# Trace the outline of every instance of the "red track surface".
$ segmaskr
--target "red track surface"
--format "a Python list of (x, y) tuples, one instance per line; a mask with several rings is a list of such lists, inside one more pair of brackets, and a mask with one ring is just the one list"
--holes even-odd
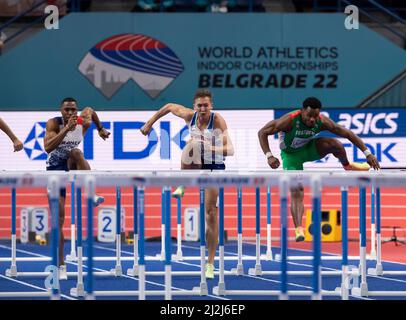
[[(381, 226), (399, 226), (398, 237), (406, 239), (406, 189), (384, 188), (381, 192)], [(146, 237), (160, 236), (161, 214), (161, 191), (157, 188), (147, 188), (145, 200), (146, 210)], [(252, 240), (255, 235), (255, 188), (243, 188), (243, 238)], [(42, 188), (17, 190), (17, 230), (19, 228), (19, 213), (22, 207), (34, 206), (47, 207), (46, 189)], [(237, 237), (237, 197), (235, 188), (226, 188), (225, 193), (225, 226), (230, 238)], [(9, 238), (11, 227), (11, 192), (7, 189), (0, 189), (0, 238)], [(349, 188), (349, 239), (358, 240), (359, 195), (357, 188)], [(322, 209), (341, 209), (341, 198), (339, 188), (324, 188), (322, 196)], [(406, 262), (406, 246), (395, 247), (392, 242), (383, 246), (383, 259)], [(131, 230), (133, 223), (132, 213), (133, 209), (132, 188), (122, 188), (122, 205), (126, 212), (126, 229)], [(278, 190), (274, 189), (271, 197), (272, 219), (272, 238), (279, 238), (279, 207)], [(198, 207), (198, 188), (188, 188), (182, 202), (183, 209), (187, 207)], [(266, 238), (266, 188), (261, 189), (261, 238)], [(106, 197), (103, 206), (115, 206), (115, 188), (97, 189), (97, 193)], [(70, 191), (68, 187), (66, 207), (65, 236), (70, 237), (71, 208), (70, 203)], [(176, 236), (176, 201), (172, 198), (172, 236)], [(340, 244), (324, 243), (323, 250), (327, 252), (339, 252)], [(370, 234), (370, 196), (367, 192), (367, 214), (368, 238)], [(382, 228), (382, 237), (387, 238), (391, 236), (393, 229)], [(305, 189), (305, 207), (310, 209), (310, 193)], [(350, 254), (357, 254), (357, 240), (350, 244)], [(308, 243), (298, 245), (300, 247), (311, 248)], [(97, 231), (97, 221), (95, 216), (95, 224), (94, 235)], [(294, 225), (289, 220), (290, 228)], [(85, 227), (86, 216), (83, 221)], [(16, 235), (19, 236), (19, 229)], [(291, 231), (290, 236), (294, 236)]]

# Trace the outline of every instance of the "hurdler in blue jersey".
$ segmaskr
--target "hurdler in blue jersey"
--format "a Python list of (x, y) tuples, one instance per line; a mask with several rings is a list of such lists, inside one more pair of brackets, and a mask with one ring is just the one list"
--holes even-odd
[[(227, 126), (223, 117), (218, 113), (210, 112), (213, 108), (212, 97), (211, 93), (207, 90), (198, 90), (195, 95), (193, 102), (193, 110), (185, 107), (181, 105), (169, 103), (163, 107), (141, 128), (141, 132), (146, 135), (150, 132), (154, 123), (166, 114), (171, 113), (183, 119), (189, 127), (190, 139), (183, 149), (181, 165), (182, 170), (195, 169), (212, 170), (225, 170), (224, 160), (225, 156), (232, 156), (234, 152), (232, 143), (227, 131)], [(206, 230), (206, 237), (208, 249), (208, 261), (206, 265), (206, 278), (214, 278), (214, 259), (218, 241), (217, 201), (218, 193), (218, 188), (206, 188), (205, 193), (205, 204), (207, 229)], [(184, 193), (184, 187), (180, 186), (173, 193), (173, 197), (181, 197)]]
[[(78, 147), (82, 140), (87, 130), (93, 122), (98, 130), (99, 136), (104, 140), (109, 137), (110, 133), (104, 129), (95, 111), (88, 107), (84, 109), (78, 117), (78, 111), (76, 99), (70, 98), (65, 98), (62, 102), (60, 108), (61, 116), (49, 119), (46, 125), (46, 131), (44, 139), (44, 146), (47, 153), (46, 167), (46, 171), (91, 170), (90, 166), (82, 152)], [(59, 203), (59, 212), (60, 216), (59, 223), (60, 234), (59, 253), (60, 279), (66, 279), (66, 267), (64, 263), (64, 251), (63, 253), (64, 244), (63, 227), (65, 215), (65, 204), (66, 190), (64, 187), (61, 191)], [(104, 201), (104, 198), (96, 195), (94, 199), (95, 207)]]

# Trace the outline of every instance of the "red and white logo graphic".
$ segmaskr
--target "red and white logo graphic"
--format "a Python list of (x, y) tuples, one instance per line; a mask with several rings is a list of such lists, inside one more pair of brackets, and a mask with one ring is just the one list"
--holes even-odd
[(172, 50), (163, 43), (153, 38), (144, 35), (136, 34), (120, 34), (108, 38), (98, 43), (88, 52), (79, 65), (79, 70), (103, 95), (109, 99), (123, 86), (131, 79), (139, 85), (143, 91), (147, 93), (150, 98), (155, 99), (184, 69), (183, 64)]

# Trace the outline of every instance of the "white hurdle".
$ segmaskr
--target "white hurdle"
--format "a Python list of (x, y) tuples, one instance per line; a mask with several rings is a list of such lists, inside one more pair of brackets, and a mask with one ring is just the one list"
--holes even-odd
[[(172, 260), (171, 253), (171, 243), (170, 239), (171, 221), (170, 217), (171, 213), (170, 201), (171, 197), (170, 193), (171, 189), (168, 185), (163, 188), (163, 198), (162, 196), (165, 218), (165, 270), (162, 272), (147, 272), (145, 268), (145, 244), (144, 221), (145, 217), (144, 200), (144, 188), (134, 189), (134, 235), (138, 234), (136, 228), (138, 225), (137, 213), (139, 212), (139, 236), (134, 238), (135, 242), (138, 246), (138, 250), (134, 250), (134, 264), (132, 268), (126, 271), (129, 276), (138, 276), (139, 280), (139, 290), (115, 291), (96, 291), (92, 292), (93, 297), (102, 296), (138, 296), (139, 300), (144, 300), (148, 296), (164, 296), (166, 300), (172, 299), (172, 296), (199, 296), (208, 294), (204, 270), (205, 250), (201, 251), (201, 258), (200, 256), (202, 271), (200, 272), (201, 278), (200, 287), (195, 287), (190, 290), (172, 290), (172, 277), (175, 273), (172, 270), (171, 264)], [(145, 277), (148, 275), (165, 275), (165, 290), (145, 290)], [(204, 191), (200, 193), (200, 205), (203, 213), (204, 211)], [(184, 273), (187, 275), (197, 275), (193, 271), (193, 274)], [(201, 231), (204, 235), (204, 226)], [(204, 214), (202, 215), (204, 220)]]
[[(17, 253), (16, 222), (16, 191), (14, 187), (12, 190), (12, 224), (11, 247), (11, 258), (1, 258), (0, 262), (5, 262), (10, 261), (11, 265), (9, 269), (6, 270), (5, 275), (8, 277), (19, 278), (28, 277), (32, 278), (34, 277), (45, 278), (50, 276), (51, 272), (47, 271), (23, 272), (17, 271), (17, 262), (35, 262), (52, 261), (52, 258), (48, 257), (16, 257)], [(80, 262), (76, 255), (76, 251), (82, 250), (81, 246), (76, 247), (76, 243), (75, 236), (76, 232), (75, 227), (76, 227), (74, 222), (75, 208), (81, 206), (81, 197), (77, 197), (77, 203), (76, 207), (74, 202), (75, 196), (75, 188), (74, 179), (70, 174), (68, 178), (71, 184), (72, 200), (71, 206), (72, 208), (71, 241), (71, 252), (66, 256), (66, 260), (68, 263), (78, 261), (78, 271), (76, 272), (67, 272), (68, 278), (77, 277), (81, 274), (85, 274), (81, 268), (83, 267), (83, 261), (87, 259), (82, 257)], [(120, 276), (118, 264), (119, 265), (121, 256), (120, 243), (117, 243), (117, 254), (115, 258), (111, 257), (99, 257), (95, 260), (105, 260), (116, 261), (116, 268), (106, 272), (95, 272), (95, 276), (100, 276), (104, 277), (111, 276)], [(116, 242), (121, 241), (120, 237), (117, 237)], [(120, 205), (119, 197), (116, 204)]]
[[(322, 296), (342, 296), (346, 293), (341, 288), (331, 291), (321, 289), (321, 249), (321, 231), (320, 227), (321, 215), (321, 182), (317, 177), (312, 180), (313, 212), (314, 225), (319, 227), (314, 229), (313, 248), (314, 262), (312, 271), (287, 271), (287, 248), (288, 244), (287, 237), (287, 219), (288, 213), (287, 202), (289, 186), (289, 178), (283, 177), (279, 180), (281, 211), (281, 253), (282, 257), (281, 266), (281, 271), (262, 271), (259, 266), (251, 270), (251, 275), (276, 275), (280, 276), (281, 290), (231, 290), (225, 288), (224, 278), (221, 275), (217, 286), (213, 288), (213, 294), (222, 296), (239, 295), (266, 296), (277, 296), (282, 300), (288, 299), (289, 296), (308, 296), (314, 299), (321, 299)], [(287, 279), (288, 275), (307, 275), (312, 276), (313, 282), (313, 291), (307, 290), (287, 290)], [(224, 217), (222, 207), (220, 207), (220, 215), (219, 219), (220, 231), (220, 236), (225, 227), (223, 221)], [(256, 193), (257, 211), (258, 218), (259, 198), (259, 192)], [(342, 275), (342, 271), (323, 273), (333, 275)], [(224, 262), (221, 258), (220, 263), (220, 271), (224, 266)], [(222, 193), (220, 193), (220, 204), (224, 205), (222, 199)], [(257, 219), (257, 231), (258, 229), (259, 219)], [(223, 256), (220, 250), (220, 258)]]
[(266, 235), (267, 243), (267, 247), (266, 254), (261, 256), (261, 258), (263, 258), (268, 261), (269, 261), (273, 260), (272, 245), (272, 234), (271, 213), (271, 189), (268, 185), (267, 192), (267, 231)]
[[(374, 214), (375, 210), (374, 205), (374, 188), (371, 188), (371, 253), (366, 255), (366, 260), (376, 260), (376, 253), (374, 243), (376, 243), (375, 236), (375, 223)], [(310, 261), (314, 258), (309, 255), (297, 256), (292, 255), (287, 257), (289, 261)], [(322, 255), (322, 261), (341, 261), (344, 257), (340, 255)], [(350, 260), (361, 260), (359, 255), (353, 256), (355, 255), (346, 257)], [(280, 254), (275, 254), (275, 260), (280, 260)], [(341, 196), (343, 194), (341, 190)], [(360, 237), (361, 235), (361, 229), (360, 231)], [(361, 242), (360, 245), (361, 248)]]
[[(383, 270), (382, 261), (382, 253), (381, 230), (381, 191), (380, 187), (376, 187), (376, 192), (374, 192), (376, 198), (374, 202), (376, 203), (376, 240), (377, 244), (376, 253), (376, 263), (375, 268), (369, 268), (367, 271), (368, 275), (373, 276), (380, 276), (391, 275), (389, 276), (398, 275), (406, 275), (406, 271), (394, 270)], [(394, 297), (399, 296), (406, 297), (406, 291), (374, 291), (368, 290), (363, 293), (367, 296), (383, 296)]]
[[(52, 223), (51, 232), (51, 242), (52, 264), (53, 268), (52, 275), (52, 286), (50, 282), (46, 282), (46, 291), (6, 292), (0, 292), (0, 297), (8, 297), (12, 298), (23, 297), (31, 298), (40, 297), (48, 297), (53, 300), (60, 300), (59, 270), (57, 266), (58, 256), (59, 213), (59, 202), (60, 182), (58, 176), (54, 175), (50, 175), (42, 178), (37, 178), (37, 183), (41, 186), (47, 186), (50, 191), (51, 223)], [(6, 173), (0, 174), (0, 186), (12, 186), (12, 263), (10, 268), (5, 272), (11, 276), (15, 276), (18, 275), (16, 262), (16, 187), (29, 187), (26, 181), (27, 175), (18, 175), (18, 177)]]
[(71, 250), (70, 254), (66, 255), (66, 260), (69, 261), (77, 261), (76, 246), (76, 238), (75, 217), (75, 187), (74, 176), (72, 176), (71, 179), (70, 190), (71, 188), (71, 240), (70, 238), (71, 246)]

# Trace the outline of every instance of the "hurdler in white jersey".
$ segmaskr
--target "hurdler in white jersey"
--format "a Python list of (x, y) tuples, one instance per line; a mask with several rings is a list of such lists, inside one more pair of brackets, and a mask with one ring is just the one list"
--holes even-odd
[[(196, 93), (193, 100), (193, 110), (180, 105), (171, 103), (166, 105), (156, 112), (146, 124), (141, 128), (141, 132), (145, 135), (149, 134), (154, 123), (159, 119), (169, 113), (171, 113), (183, 119), (189, 127), (189, 131), (191, 138), (182, 150), (181, 170), (199, 169), (210, 170), (225, 170), (224, 157), (234, 155), (234, 149), (228, 134), (226, 122), (220, 114), (211, 112), (213, 106), (212, 95), (210, 91), (203, 89), (199, 89)], [(206, 236), (208, 251), (208, 258), (206, 268), (206, 278), (210, 279), (214, 279), (214, 260), (218, 239), (217, 203), (218, 188), (205, 188), (205, 214), (207, 226), (206, 231)], [(173, 197), (182, 197), (185, 190), (184, 186), (180, 186), (172, 193)]]
[[(67, 166), (67, 162), (70, 155), (71, 151), (79, 146), (83, 139), (83, 121), (81, 117), (78, 117), (77, 125), (73, 131), (69, 131), (58, 146), (47, 155), (46, 166), (47, 168), (52, 167), (63, 167)], [(60, 131), (64, 126), (63, 117), (57, 117), (53, 119), (59, 124)], [(70, 168), (66, 168), (67, 171)], [(59, 170), (65, 170), (64, 168)]]
[[(88, 107), (83, 109), (79, 116), (77, 115), (78, 111), (76, 100), (72, 98), (65, 98), (62, 102), (60, 108), (61, 116), (49, 119), (46, 125), (46, 131), (44, 139), (44, 144), (45, 150), (48, 154), (46, 162), (46, 171), (53, 171), (86, 170), (91, 170), (89, 163), (84, 157), (83, 153), (78, 147), (91, 124), (94, 123), (98, 131), (100, 137), (104, 140), (108, 138), (110, 133), (104, 129), (95, 111)], [(58, 263), (60, 267), (59, 275), (61, 279), (67, 279), (66, 266), (64, 263), (64, 240), (63, 227), (65, 216), (65, 208), (66, 188), (61, 189), (59, 204), (59, 223), (59, 259)], [(94, 199), (95, 207), (104, 201), (104, 198), (96, 195)]]
[[(217, 113), (211, 112), (209, 117), (209, 121), (206, 128), (199, 129), (197, 122), (199, 117), (198, 112), (195, 112), (189, 124), (189, 130), (190, 136), (192, 141), (202, 141), (201, 150), (202, 169), (218, 170), (225, 169), (224, 162), (225, 158), (221, 149), (223, 142), (223, 132), (218, 129), (214, 129), (214, 120)], [(205, 148), (204, 149), (203, 145), (210, 146)]]

